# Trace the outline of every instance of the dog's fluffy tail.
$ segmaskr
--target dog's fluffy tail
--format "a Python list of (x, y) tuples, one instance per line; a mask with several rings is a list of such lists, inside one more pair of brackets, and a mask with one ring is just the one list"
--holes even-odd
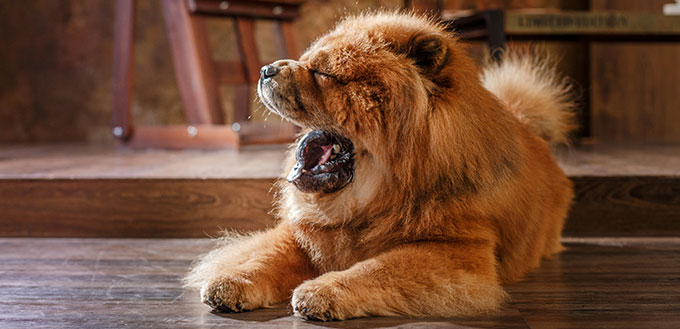
[(551, 144), (568, 143), (568, 134), (577, 127), (575, 123), (575, 113), (576, 105), (574, 101), (572, 84), (565, 78), (559, 76), (555, 70), (554, 64), (545, 51), (532, 47), (533, 48), (505, 51), (501, 63), (490, 63), (482, 70), (481, 79), (483, 85), (505, 103), (508, 109), (512, 112), (535, 133)]

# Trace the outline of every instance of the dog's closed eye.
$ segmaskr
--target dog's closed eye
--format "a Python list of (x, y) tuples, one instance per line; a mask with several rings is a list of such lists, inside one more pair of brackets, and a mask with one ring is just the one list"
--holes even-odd
[(335, 76), (322, 72), (314, 70), (311, 70), (312, 73), (316, 84), (323, 88), (331, 85), (337, 82), (337, 78)]

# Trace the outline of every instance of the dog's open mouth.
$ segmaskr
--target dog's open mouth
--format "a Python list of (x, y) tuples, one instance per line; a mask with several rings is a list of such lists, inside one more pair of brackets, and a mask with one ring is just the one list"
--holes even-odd
[(300, 191), (326, 194), (339, 191), (352, 181), (354, 174), (354, 161), (353, 156), (354, 146), (350, 140), (338, 134), (320, 130), (314, 130), (305, 135), (299, 143), (296, 153), (296, 165), (286, 179), (295, 185)]

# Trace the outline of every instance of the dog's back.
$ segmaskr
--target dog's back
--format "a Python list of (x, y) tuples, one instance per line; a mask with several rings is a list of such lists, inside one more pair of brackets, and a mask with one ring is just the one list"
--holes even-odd
[(505, 53), (500, 63), (491, 63), (483, 68), (481, 76), (482, 84), (498, 98), (528, 129), (521, 137), (524, 145), (531, 156), (525, 157), (527, 161), (516, 177), (514, 185), (509, 192), (513, 200), (507, 203), (503, 218), (499, 219), (500, 241), (497, 252), (499, 260), (499, 273), (503, 282), (512, 282), (518, 280), (530, 270), (538, 266), (541, 259), (549, 257), (562, 249), (559, 239), (573, 195), (571, 183), (550, 154), (549, 145), (566, 144), (568, 140), (568, 135), (576, 126), (574, 119), (575, 104), (571, 84), (556, 73), (553, 63), (545, 51), (530, 48), (518, 51), (513, 49)]

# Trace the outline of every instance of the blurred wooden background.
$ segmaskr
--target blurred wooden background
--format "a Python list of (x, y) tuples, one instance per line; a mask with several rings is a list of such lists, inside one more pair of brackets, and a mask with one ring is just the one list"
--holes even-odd
[[(112, 99), (112, 53), (114, 2), (107, 0), (27, 0), (0, 2), (0, 77), (0, 143), (50, 143), (65, 142), (112, 143), (109, 122)], [(595, 44), (591, 45), (550, 43), (549, 48), (562, 58), (561, 69), (575, 80), (591, 106), (591, 132), (597, 142), (630, 142), (680, 144), (680, 107), (677, 99), (680, 83), (680, 44)], [(140, 0), (138, 5), (135, 71), (135, 97), (132, 105), (135, 122), (142, 124), (179, 124), (184, 120), (159, 2), (155, 0)], [(634, 0), (445, 0), (442, 5), (447, 9), (536, 8), (555, 8), (569, 10), (623, 10), (659, 12), (665, 0), (638, 1)], [(376, 8), (398, 9), (404, 2), (400, 0), (312, 0), (304, 5), (298, 25), (300, 49), (305, 49), (310, 42), (333, 26), (336, 20), (344, 15)], [(217, 59), (231, 60), (236, 58), (235, 39), (231, 23), (227, 20), (211, 20), (208, 24), (211, 45)], [(263, 23), (256, 25), (258, 45), (263, 62), (276, 60), (276, 53), (269, 26)], [(224, 86), (221, 92), (224, 111), (230, 113), (233, 91)], [(413, 0), (414, 5), (425, 10), (436, 7), (435, 0)], [(253, 120), (262, 120), (263, 110), (255, 111)], [(472, 50), (481, 55), (480, 46), (474, 46)]]
[[(680, 144), (680, 44), (654, 44), (614, 43), (595, 45), (591, 47), (592, 132), (601, 142), (614, 143), (639, 143)], [(594, 10), (605, 10), (648, 11), (660, 13), (663, 4), (673, 2), (665, 0), (593, 0), (591, 5)]]

